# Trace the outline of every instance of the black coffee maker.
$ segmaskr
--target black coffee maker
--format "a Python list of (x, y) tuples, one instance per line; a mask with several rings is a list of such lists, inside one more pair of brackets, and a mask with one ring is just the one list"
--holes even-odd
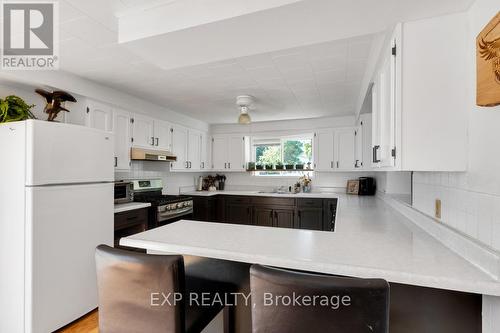
[(375, 195), (376, 191), (376, 183), (374, 178), (372, 177), (360, 177), (359, 180), (359, 190), (358, 194), (361, 195)]

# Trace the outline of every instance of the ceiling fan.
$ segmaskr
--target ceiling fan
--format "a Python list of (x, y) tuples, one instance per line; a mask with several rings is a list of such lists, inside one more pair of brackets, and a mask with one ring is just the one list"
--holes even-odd
[(255, 98), (253, 96), (247, 95), (241, 95), (236, 98), (236, 104), (238, 105), (240, 112), (240, 114), (238, 118), (238, 124), (249, 124), (251, 123), (251, 119), (249, 114), (249, 110), (254, 106), (254, 102)]

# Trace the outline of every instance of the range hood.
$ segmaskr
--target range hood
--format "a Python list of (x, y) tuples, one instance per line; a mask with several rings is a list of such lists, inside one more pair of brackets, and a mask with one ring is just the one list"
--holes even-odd
[(168, 151), (158, 150), (153, 150), (138, 148), (131, 148), (131, 159), (134, 160), (160, 161), (175, 162), (178, 158)]

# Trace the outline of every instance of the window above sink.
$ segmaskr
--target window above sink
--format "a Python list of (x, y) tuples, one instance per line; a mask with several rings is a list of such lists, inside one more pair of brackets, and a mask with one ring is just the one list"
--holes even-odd
[(313, 133), (300, 135), (276, 137), (253, 137), (251, 145), (251, 159), (256, 162), (250, 163), (250, 168), (256, 176), (296, 177), (306, 174), (312, 177), (313, 155)]

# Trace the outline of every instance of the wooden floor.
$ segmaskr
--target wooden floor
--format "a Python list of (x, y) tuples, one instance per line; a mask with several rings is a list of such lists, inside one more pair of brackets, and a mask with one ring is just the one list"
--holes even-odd
[(71, 324), (57, 331), (57, 333), (98, 333), (98, 314), (97, 310), (96, 310), (83, 317)]

